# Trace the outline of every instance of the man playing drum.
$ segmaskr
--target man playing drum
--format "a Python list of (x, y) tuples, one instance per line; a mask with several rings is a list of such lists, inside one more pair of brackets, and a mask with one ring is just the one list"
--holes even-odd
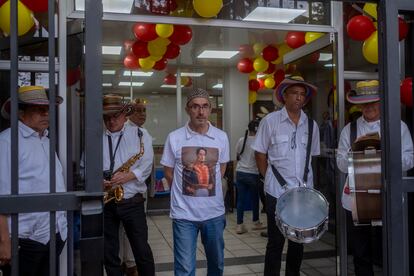
[[(297, 187), (307, 178), (307, 187), (313, 187), (311, 162), (305, 164), (307, 149), (311, 156), (320, 155), (320, 148), (319, 129), (315, 122), (307, 117), (302, 108), (316, 92), (316, 87), (304, 81), (302, 77), (294, 76), (283, 80), (275, 91), (277, 99), (285, 105), (280, 111), (272, 112), (262, 119), (257, 134), (256, 139), (252, 146), (255, 153), (257, 165), (260, 173), (265, 176), (266, 207), (268, 230), (268, 241), (266, 250), (264, 275), (280, 275), (281, 261), (285, 238), (276, 226), (275, 215), (276, 202), (286, 189)], [(289, 240), (286, 262), (286, 275), (299, 275), (303, 252), (303, 245)], [(312, 135), (309, 149), (308, 147), (308, 135)], [(313, 122), (312, 133), (309, 133), (309, 125)], [(286, 184), (283, 188), (280, 179), (284, 180)], [(274, 175), (274, 170), (276, 170), (279, 176)]]
[[(371, 81), (361, 81), (357, 83), (356, 89), (347, 94), (346, 97), (349, 103), (361, 105), (362, 109), (362, 116), (357, 119), (356, 123), (348, 123), (342, 130), (338, 146), (337, 157), (337, 164), (339, 169), (344, 173), (348, 173), (348, 153), (351, 149), (353, 140), (372, 133), (376, 133), (380, 134), (380, 107), (379, 84), (376, 79)], [(348, 235), (352, 249), (355, 272), (355, 276), (367, 276), (374, 275), (372, 263), (371, 244), (371, 235), (372, 225), (354, 226), (351, 210), (352, 204), (349, 187), (347, 182), (344, 187), (342, 198), (342, 204), (346, 211), (347, 215)], [(410, 133), (405, 123), (401, 121), (401, 139), (402, 161), (402, 169), (406, 171), (414, 166), (413, 145)]]

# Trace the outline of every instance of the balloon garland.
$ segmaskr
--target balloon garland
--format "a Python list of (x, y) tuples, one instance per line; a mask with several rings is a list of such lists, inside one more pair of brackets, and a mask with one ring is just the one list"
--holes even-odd
[[(357, 15), (352, 17), (348, 22), (346, 27), (348, 36), (352, 39), (359, 41), (363, 41), (362, 50), (363, 55), (365, 59), (369, 62), (373, 64), (378, 64), (378, 43), (377, 20), (377, 4), (371, 3), (366, 3), (362, 9), (363, 15)], [(408, 33), (408, 25), (406, 21), (399, 16), (398, 18), (399, 30), (399, 41), (400, 41), (406, 38)], [(358, 7), (353, 5), (354, 9), (361, 10)]]
[(161, 71), (167, 67), (169, 59), (174, 59), (178, 57), (180, 53), (180, 45), (186, 45), (192, 38), (192, 30), (189, 26), (181, 25), (163, 24), (135, 23), (132, 29), (136, 40), (126, 40), (124, 43), (124, 48), (126, 55), (124, 58), (124, 66), (129, 69), (140, 69), (144, 71), (154, 70)]

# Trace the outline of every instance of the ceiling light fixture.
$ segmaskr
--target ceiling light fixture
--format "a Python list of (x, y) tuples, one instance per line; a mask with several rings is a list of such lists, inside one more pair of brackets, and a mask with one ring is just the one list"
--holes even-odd
[(231, 51), (213, 50), (205, 50), (200, 54), (199, 53), (198, 58), (220, 59), (230, 59), (240, 52), (236, 51)]
[(112, 87), (112, 83), (102, 83), (102, 86), (105, 87)]
[(114, 70), (103, 70), (102, 73), (104, 75), (115, 75), (116, 71)]
[[(164, 84), (159, 87), (164, 88), (177, 88), (177, 86), (176, 85), (172, 85)], [(184, 85), (181, 85), (181, 87), (184, 87)]]
[[(130, 14), (134, 1), (128, 0), (103, 0), (102, 2), (103, 8), (103, 12), (113, 13), (117, 13)], [(75, 6), (77, 11), (84, 11), (85, 9), (85, 1), (83, 0), (75, 0)]]
[(144, 84), (144, 82), (133, 82), (121, 81), (123, 82), (119, 82), (118, 86), (137, 86), (137, 87), (145, 85)]
[(102, 46), (102, 54), (107, 55), (120, 55), (122, 47), (120, 46)]
[(305, 13), (307, 10), (297, 9), (276, 8), (264, 7), (257, 7), (249, 14), (242, 20), (246, 21), (269, 22), (288, 23), (297, 17)]
[(222, 89), (223, 88), (223, 84), (219, 83), (218, 83), (213, 86), (211, 87), (214, 89)]
[(330, 64), (325, 64), (324, 67), (335, 67), (335, 64), (329, 63)]
[(320, 55), (318, 61), (327, 61), (332, 60), (332, 54), (330, 53), (320, 53)]
[[(181, 72), (181, 76), (196, 77), (200, 77), (204, 75), (204, 73), (188, 72)], [(174, 75), (177, 76), (177, 74)]]
[[(149, 77), (153, 75), (153, 72), (148, 72), (136, 71), (132, 71), (132, 76), (145, 77)], [(123, 76), (131, 76), (131, 71), (127, 70), (125, 72), (124, 70)]]

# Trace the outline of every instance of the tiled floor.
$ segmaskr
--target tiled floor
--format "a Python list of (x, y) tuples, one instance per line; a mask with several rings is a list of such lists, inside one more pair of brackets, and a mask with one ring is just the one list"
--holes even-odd
[[(250, 231), (241, 235), (235, 234), (236, 220), (235, 212), (227, 214), (227, 225), (224, 233), (225, 245), (225, 275), (263, 275), (265, 249), (267, 240), (260, 236), (260, 231), (251, 231), (251, 212), (246, 212), (245, 217), (245, 223)], [(173, 254), (172, 227), (170, 218), (166, 215), (148, 215), (149, 237), (149, 241), (153, 251), (156, 264), (157, 275), (162, 276), (173, 275)], [(305, 256), (302, 264), (301, 275), (307, 276), (326, 275), (335, 275), (336, 271), (336, 260), (333, 256), (334, 247), (332, 246), (334, 238), (326, 234), (322, 242), (321, 240), (305, 246)], [(197, 275), (206, 275), (206, 259), (201, 242), (199, 240), (197, 254)], [(261, 221), (266, 222), (265, 215), (261, 213)], [(348, 275), (353, 275), (353, 271), (350, 269)], [(284, 263), (282, 263), (282, 268), (284, 267)]]

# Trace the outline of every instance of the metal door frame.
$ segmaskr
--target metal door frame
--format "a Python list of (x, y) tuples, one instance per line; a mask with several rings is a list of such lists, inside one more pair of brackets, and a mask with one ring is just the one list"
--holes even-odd
[[(92, 214), (101, 221), (103, 216), (102, 189), (101, 177), (102, 173), (102, 87), (94, 85), (101, 80), (101, 53), (96, 50), (96, 45), (101, 45), (102, 0), (85, 0), (85, 39), (86, 45), (85, 70), (88, 77), (86, 81), (85, 114), (86, 133), (85, 138), (86, 179), (85, 184), (85, 191), (70, 191), (71, 184), (67, 181), (68, 193), (56, 193), (55, 184), (55, 155), (57, 142), (56, 121), (57, 109), (54, 103), (56, 98), (55, 74), (49, 74), (49, 95), (51, 103), (49, 107), (50, 126), (49, 130), (50, 148), (50, 193), (26, 194), (18, 195), (18, 143), (11, 143), (11, 196), (0, 196), (0, 214), (10, 214), (12, 223), (10, 231), (12, 235), (12, 276), (18, 276), (18, 213), (43, 212), (50, 212), (50, 275), (55, 276), (55, 231), (56, 211), (68, 211), (68, 275), (73, 275), (73, 261), (72, 257), (73, 244), (71, 240), (71, 228), (73, 224), (73, 211), (78, 210), (82, 213), (82, 224), (88, 227), (89, 218)], [(66, 27), (67, 1), (59, 1), (59, 48), (59, 63), (55, 64), (56, 41), (54, 35), (48, 35), (48, 51), (49, 61), (47, 65), (38, 63), (30, 64), (18, 61), (17, 6), (17, 0), (10, 0), (11, 6), (10, 61), (0, 61), (1, 70), (10, 70), (11, 124), (11, 141), (17, 141), (18, 137), (18, 70), (60, 72), (58, 93), (65, 98), (67, 89), (66, 84)], [(81, 259), (85, 264), (82, 268), (82, 275), (102, 275), (103, 251), (103, 231), (100, 227), (92, 236), (81, 237), (81, 246), (84, 250)], [(71, 179), (72, 169), (68, 143), (65, 135), (70, 125), (66, 118), (66, 109), (63, 104), (59, 112), (59, 155), (63, 166), (66, 179)], [(48, 0), (48, 34), (55, 34), (56, 26), (49, 22), (55, 22), (55, 0)]]

